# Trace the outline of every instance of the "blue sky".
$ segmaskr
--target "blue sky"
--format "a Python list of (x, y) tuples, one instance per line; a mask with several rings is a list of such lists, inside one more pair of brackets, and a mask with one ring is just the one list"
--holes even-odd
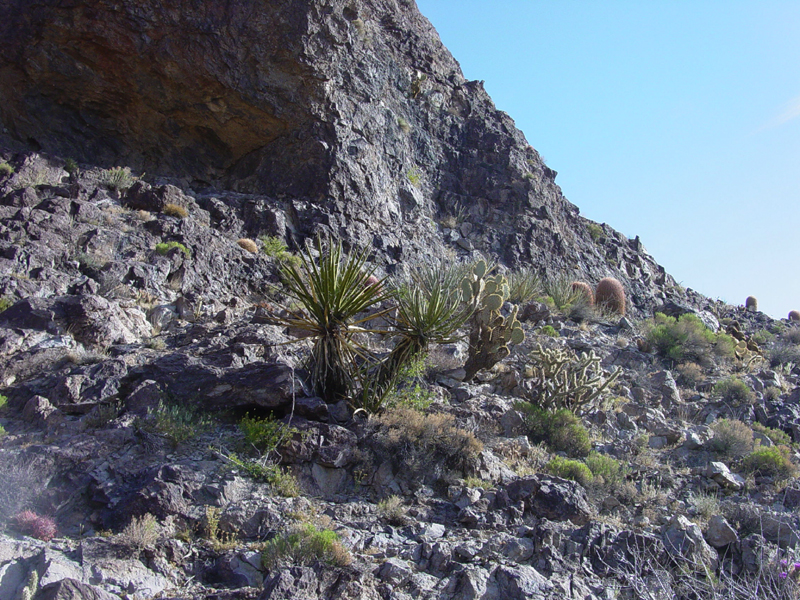
[(559, 174), (555, 182), (586, 217), (608, 224), (630, 237), (639, 235), (648, 251), (683, 285), (733, 304), (743, 304), (748, 294), (758, 297), (760, 310), (784, 319), (790, 309), (800, 310), (800, 50), (800, 2), (669, 0), (623, 1), (544, 0), (416, 0), (421, 12), (431, 21), (469, 79), (481, 79), (498, 108), (510, 114), (529, 141)]

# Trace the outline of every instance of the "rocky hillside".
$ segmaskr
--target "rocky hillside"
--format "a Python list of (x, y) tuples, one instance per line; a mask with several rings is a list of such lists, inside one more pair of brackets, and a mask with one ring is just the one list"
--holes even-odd
[[(722, 305), (680, 288), (635, 241), (581, 218), (553, 181), (556, 177), (476, 82), (468, 82), (413, 3), (373, 0), (354, 2), (199, 2), (165, 9), (160, 2), (0, 2), (0, 315), (0, 598), (7, 599), (424, 599), (797, 598), (800, 563), (794, 563), (799, 536), (800, 330), (795, 321), (774, 321), (755, 309)], [(428, 347), (425, 360), (410, 361), (385, 398), (325, 397), (308, 371), (310, 343), (286, 315), (308, 316), (281, 276), (315, 234), (343, 239), (346, 249), (363, 250), (387, 289), (431, 261), (471, 268), (481, 255), (500, 261), (494, 272), (529, 283), (527, 293), (499, 291), (491, 323), (499, 331), (517, 315), (525, 340), (508, 334), (499, 361), (466, 378), (471, 351), (498, 338), (475, 336), (477, 317), (461, 325), (456, 340)], [(600, 309), (571, 289), (574, 278), (594, 284), (607, 275), (619, 278), (628, 301), (628, 314)], [(357, 332), (365, 355), (385, 357), (393, 346), (390, 336)], [(375, 327), (389, 331), (398, 298), (385, 298), (370, 310), (388, 309)]]
[[(480, 82), (467, 80), (428, 22), (409, 0), (201, 2), (175, 10), (156, 2), (113, 2), (90, 0), (67, 4), (53, 1), (35, 3), (0, 2), (0, 116), (9, 148), (47, 152), (104, 167), (128, 165), (137, 173), (176, 178), (189, 195), (215, 193), (227, 204), (244, 193), (257, 210), (277, 211), (281, 218), (265, 231), (298, 241), (323, 229), (360, 247), (371, 246), (390, 273), (423, 255), (480, 251), (494, 254), (510, 266), (529, 264), (548, 274), (567, 270), (596, 281), (608, 274), (626, 282), (634, 310), (648, 310), (674, 292), (674, 282), (639, 243), (604, 227), (592, 236), (577, 208), (563, 197), (551, 171), (506, 114), (496, 110)], [(264, 231), (264, 223), (248, 223), (253, 236)], [(442, 221), (457, 225), (442, 232), (435, 224)]]

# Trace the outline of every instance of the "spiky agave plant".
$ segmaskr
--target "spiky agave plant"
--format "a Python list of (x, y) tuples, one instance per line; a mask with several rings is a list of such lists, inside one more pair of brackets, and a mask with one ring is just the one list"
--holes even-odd
[(452, 290), (445, 280), (435, 280), (431, 279), (428, 286), (411, 288), (404, 286), (397, 291), (397, 308), (391, 319), (393, 336), (398, 338), (394, 348), (373, 372), (365, 383), (359, 401), (359, 407), (371, 413), (380, 411), (388, 394), (394, 389), (404, 366), (427, 351), (429, 344), (440, 344), (451, 343), (457, 340), (456, 332), (466, 321), (473, 312), (473, 307), (463, 304), (459, 291)]
[(314, 340), (308, 364), (315, 392), (328, 402), (349, 396), (357, 391), (361, 371), (357, 366), (373, 360), (372, 354), (355, 339), (356, 334), (365, 331), (360, 325), (379, 316), (385, 315), (389, 309), (357, 318), (362, 313), (390, 298), (392, 294), (382, 282), (371, 280), (375, 269), (366, 265), (368, 249), (352, 254), (344, 253), (340, 242), (330, 243), (327, 252), (323, 252), (323, 241), (318, 237), (315, 244), (320, 258), (315, 262), (307, 253), (301, 254), (300, 266), (283, 265), (281, 272), (289, 296), (300, 304), (300, 309), (287, 309), (288, 315), (280, 318), (278, 322), (305, 333), (304, 338)]

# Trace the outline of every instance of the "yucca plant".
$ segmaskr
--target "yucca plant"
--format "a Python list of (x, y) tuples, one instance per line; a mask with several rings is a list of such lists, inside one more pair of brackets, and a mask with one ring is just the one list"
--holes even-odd
[(472, 308), (463, 304), (459, 293), (448, 288), (446, 281), (430, 279), (430, 288), (417, 287), (413, 289), (404, 287), (397, 291), (397, 310), (391, 318), (392, 327), (391, 334), (398, 339), (392, 351), (370, 375), (369, 379), (365, 382), (359, 401), (359, 407), (371, 413), (377, 412), (381, 409), (388, 394), (395, 388), (403, 367), (426, 352), (431, 343), (444, 344), (456, 341), (456, 332), (466, 321), (472, 313)]
[(358, 365), (368, 365), (373, 359), (372, 354), (355, 339), (356, 334), (365, 331), (360, 324), (388, 313), (389, 309), (360, 318), (358, 315), (390, 298), (392, 294), (383, 283), (373, 277), (374, 269), (367, 266), (367, 250), (352, 254), (344, 253), (340, 242), (333, 244), (324, 253), (322, 240), (317, 238), (315, 247), (320, 258), (315, 262), (307, 253), (301, 254), (299, 267), (284, 265), (281, 270), (288, 295), (300, 305), (299, 309), (287, 309), (288, 315), (277, 319), (280, 323), (303, 332), (305, 338), (314, 341), (309, 361), (309, 369), (315, 392), (327, 401), (333, 401), (350, 396), (358, 390), (361, 370)]
[(574, 289), (572, 284), (575, 279), (568, 274), (563, 273), (547, 279), (544, 285), (545, 292), (553, 301), (555, 308), (561, 311), (568, 309), (581, 295), (580, 291)]
[(543, 285), (542, 278), (534, 270), (529, 267), (525, 267), (519, 270), (511, 272), (508, 276), (509, 286), (509, 301), (515, 304), (524, 304), (533, 300), (541, 295), (543, 291)]
[(450, 293), (456, 296), (460, 290), (461, 282), (471, 270), (472, 264), (465, 262), (454, 262), (443, 259), (432, 263), (425, 263), (417, 265), (411, 274), (408, 283), (404, 283), (399, 286), (399, 291), (413, 287), (420, 288), (428, 294), (433, 293), (434, 289), (438, 289), (440, 293)]

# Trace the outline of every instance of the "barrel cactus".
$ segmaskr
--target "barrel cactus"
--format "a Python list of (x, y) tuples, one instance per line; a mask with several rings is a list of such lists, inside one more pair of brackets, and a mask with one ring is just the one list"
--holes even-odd
[(757, 298), (752, 296), (748, 296), (745, 302), (745, 306), (746, 310), (754, 312), (758, 310), (758, 303)]
[(598, 284), (595, 291), (595, 302), (597, 306), (621, 315), (625, 315), (626, 303), (625, 292), (621, 282), (614, 278), (604, 278)]
[(584, 299), (585, 304), (589, 306), (594, 306), (595, 300), (594, 293), (590, 285), (584, 282), (580, 281), (576, 281), (572, 283), (572, 290), (581, 295), (578, 297)]
[(788, 313), (788, 320), (791, 321), (796, 322), (800, 321), (800, 312), (796, 310), (793, 310)]

